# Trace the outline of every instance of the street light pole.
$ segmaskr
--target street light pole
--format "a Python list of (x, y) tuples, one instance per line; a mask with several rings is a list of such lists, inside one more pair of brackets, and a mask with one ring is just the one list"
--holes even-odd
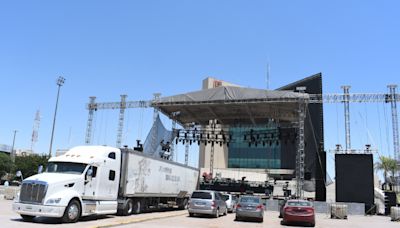
[(15, 156), (14, 149), (16, 136), (17, 130), (14, 130), (13, 133), (13, 141), (11, 149), (11, 158), (12, 162), (15, 162)]
[(58, 85), (58, 89), (56, 101), (54, 116), (53, 121), (51, 136), (49, 151), (49, 159), (52, 155), (52, 146), (53, 142), (54, 134), (56, 119), (58, 105), (60, 90), (61, 86), (64, 84), (65, 80), (65, 78), (60, 76), (57, 80), (56, 84)]

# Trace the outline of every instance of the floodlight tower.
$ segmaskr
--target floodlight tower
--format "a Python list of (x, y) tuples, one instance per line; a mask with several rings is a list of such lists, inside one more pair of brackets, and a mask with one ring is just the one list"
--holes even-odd
[(54, 115), (52, 129), (50, 143), (49, 152), (48, 156), (51, 157), (52, 155), (52, 147), (54, 135), (55, 125), (56, 121), (56, 117), (57, 113), (58, 105), (60, 90), (61, 86), (64, 84), (66, 79), (65, 78), (60, 76), (57, 80), (56, 83), (58, 87), (58, 91), (57, 94), (55, 110)]

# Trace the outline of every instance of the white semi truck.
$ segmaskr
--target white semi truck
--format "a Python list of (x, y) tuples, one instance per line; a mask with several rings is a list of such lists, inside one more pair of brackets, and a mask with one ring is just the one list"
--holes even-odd
[(139, 151), (102, 146), (80, 146), (71, 149), (63, 155), (49, 159), (46, 171), (25, 179), (22, 183), (20, 192), (13, 205), (13, 210), (20, 214), (24, 220), (31, 220), (37, 216), (61, 218), (63, 222), (68, 223), (76, 222), (82, 216), (106, 214), (114, 214), (127, 215), (164, 207), (178, 207), (182, 209), (186, 206), (190, 195), (197, 187), (199, 174), (197, 169), (171, 161), (148, 156)]

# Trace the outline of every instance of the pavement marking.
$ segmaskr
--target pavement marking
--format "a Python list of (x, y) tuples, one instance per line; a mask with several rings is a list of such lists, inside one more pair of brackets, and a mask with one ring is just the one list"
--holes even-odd
[(187, 211), (181, 211), (176, 213), (165, 215), (161, 215), (153, 217), (135, 218), (119, 221), (104, 225), (102, 225), (91, 227), (94, 228), (105, 228), (118, 226), (136, 223), (161, 219), (175, 217), (187, 214)]

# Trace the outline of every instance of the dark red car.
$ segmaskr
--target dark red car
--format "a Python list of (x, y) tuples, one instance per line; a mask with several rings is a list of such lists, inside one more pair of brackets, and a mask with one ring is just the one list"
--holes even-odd
[(315, 226), (315, 213), (313, 205), (311, 202), (304, 200), (288, 200), (283, 208), (283, 219), (281, 222), (282, 226), (291, 223), (306, 224), (313, 227)]

